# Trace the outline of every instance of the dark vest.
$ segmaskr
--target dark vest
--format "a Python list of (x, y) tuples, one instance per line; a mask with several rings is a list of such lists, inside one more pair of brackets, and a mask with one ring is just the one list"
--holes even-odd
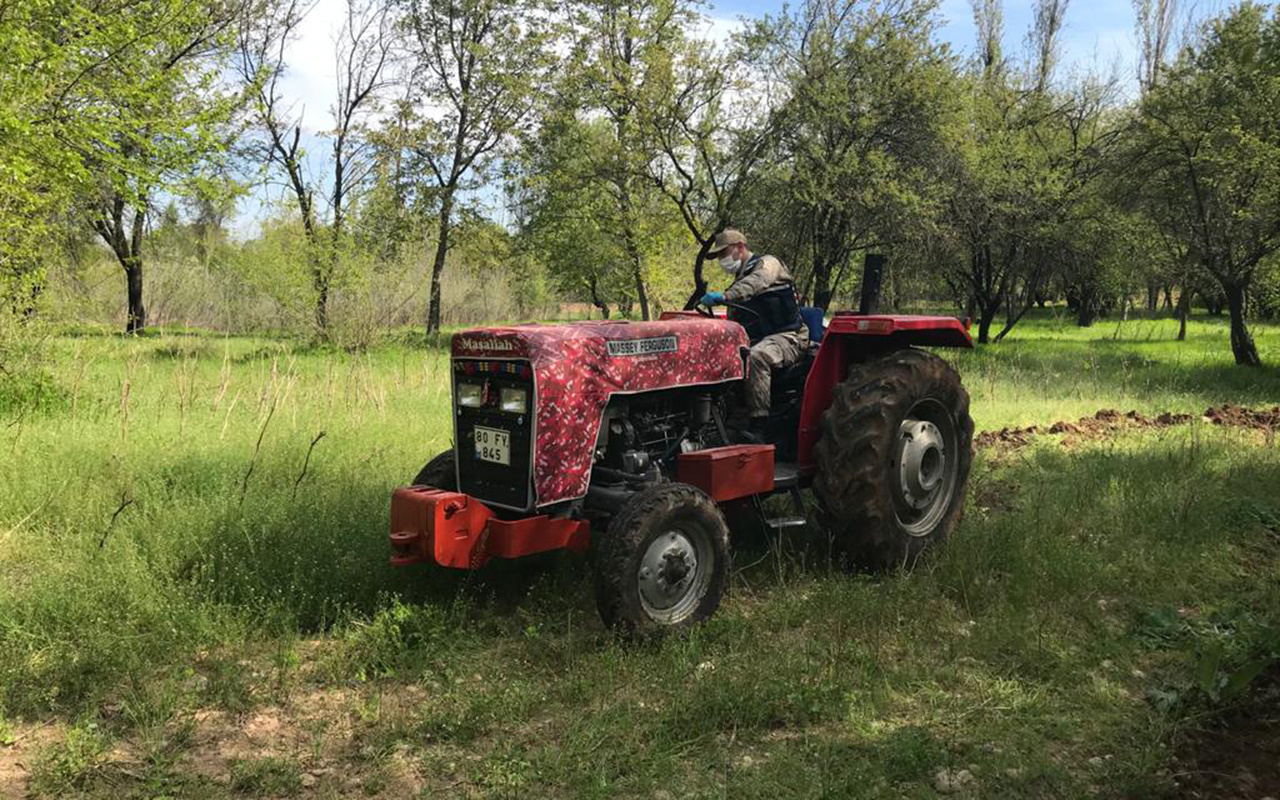
[[(729, 318), (743, 325), (752, 344), (774, 333), (797, 331), (805, 327), (799, 312), (799, 308), (793, 284), (785, 281), (773, 285), (756, 296), (736, 304), (754, 313), (746, 313), (729, 306), (728, 311)], [(744, 266), (744, 275), (762, 257), (756, 256)]]

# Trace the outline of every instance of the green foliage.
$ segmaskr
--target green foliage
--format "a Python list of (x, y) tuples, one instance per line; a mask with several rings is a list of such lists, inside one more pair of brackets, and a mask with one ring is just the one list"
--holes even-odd
[(1226, 295), (1232, 318), (1232, 347), (1238, 363), (1256, 366), (1260, 360), (1244, 320), (1244, 292), (1250, 287), (1262, 262), (1280, 249), (1280, 132), (1274, 122), (1280, 112), (1280, 15), (1247, 1), (1206, 25), (1200, 41), (1188, 48), (1144, 99), (1140, 109), (1137, 145), (1142, 157), (1144, 204), (1165, 235), (1185, 249), (1187, 257), (1217, 279)]
[(45, 748), (32, 769), (32, 787), (36, 792), (55, 797), (65, 796), (69, 793), (87, 788), (105, 762), (111, 739), (95, 720), (83, 720), (70, 727), (62, 740)]
[(794, 254), (807, 294), (824, 309), (847, 279), (851, 282), (853, 253), (926, 226), (934, 200), (943, 130), (955, 113), (956, 80), (945, 51), (933, 38), (932, 6), (928, 3), (846, 9), (811, 1), (766, 24), (756, 33), (766, 44), (761, 58), (763, 69), (777, 71), (789, 94), (779, 110), (778, 128), (784, 169), (766, 176), (771, 186), (756, 202), (775, 207), (781, 194), (783, 214), (760, 226), (769, 240)]
[(447, 614), (434, 607), (405, 605), (398, 597), (390, 596), (382, 600), (383, 607), (367, 620), (355, 618), (337, 631), (335, 652), (327, 673), (338, 679), (363, 681), (392, 676), (407, 663), (410, 654), (427, 652), (438, 657), (441, 644), (446, 644), (451, 627)]

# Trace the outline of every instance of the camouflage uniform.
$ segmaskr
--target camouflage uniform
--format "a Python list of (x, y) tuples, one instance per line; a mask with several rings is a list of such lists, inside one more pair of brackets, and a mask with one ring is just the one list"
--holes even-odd
[[(769, 416), (771, 396), (771, 371), (798, 363), (810, 346), (807, 330), (803, 329), (796, 331), (775, 333), (765, 337), (750, 347), (750, 370), (745, 387), (749, 414), (752, 418)], [(724, 293), (726, 302), (741, 303), (780, 284), (795, 282), (785, 266), (777, 257), (766, 255), (750, 258), (744, 271)]]

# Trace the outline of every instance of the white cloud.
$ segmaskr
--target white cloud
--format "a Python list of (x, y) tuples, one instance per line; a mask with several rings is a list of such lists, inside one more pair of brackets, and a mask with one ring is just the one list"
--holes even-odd
[(287, 70), (281, 84), (283, 95), (295, 104), (295, 111), (301, 115), (304, 130), (311, 133), (329, 130), (334, 126), (331, 110), (336, 89), (336, 72), (335, 45), (346, 16), (347, 0), (318, 0), (298, 27), (296, 37), (286, 49)]
[(745, 24), (741, 18), (733, 19), (703, 14), (701, 24), (695, 35), (700, 39), (711, 40), (722, 43), (727, 42), (734, 36), (741, 34), (745, 29)]

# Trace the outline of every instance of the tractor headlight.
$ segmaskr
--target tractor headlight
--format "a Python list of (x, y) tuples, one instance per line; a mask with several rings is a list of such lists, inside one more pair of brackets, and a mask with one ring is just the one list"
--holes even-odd
[(523, 414), (527, 412), (527, 390), (519, 388), (502, 388), (500, 394), (500, 407), (502, 411), (514, 413)]
[(460, 406), (466, 407), (477, 408), (482, 405), (483, 393), (483, 385), (474, 383), (460, 382), (457, 385), (457, 401)]

